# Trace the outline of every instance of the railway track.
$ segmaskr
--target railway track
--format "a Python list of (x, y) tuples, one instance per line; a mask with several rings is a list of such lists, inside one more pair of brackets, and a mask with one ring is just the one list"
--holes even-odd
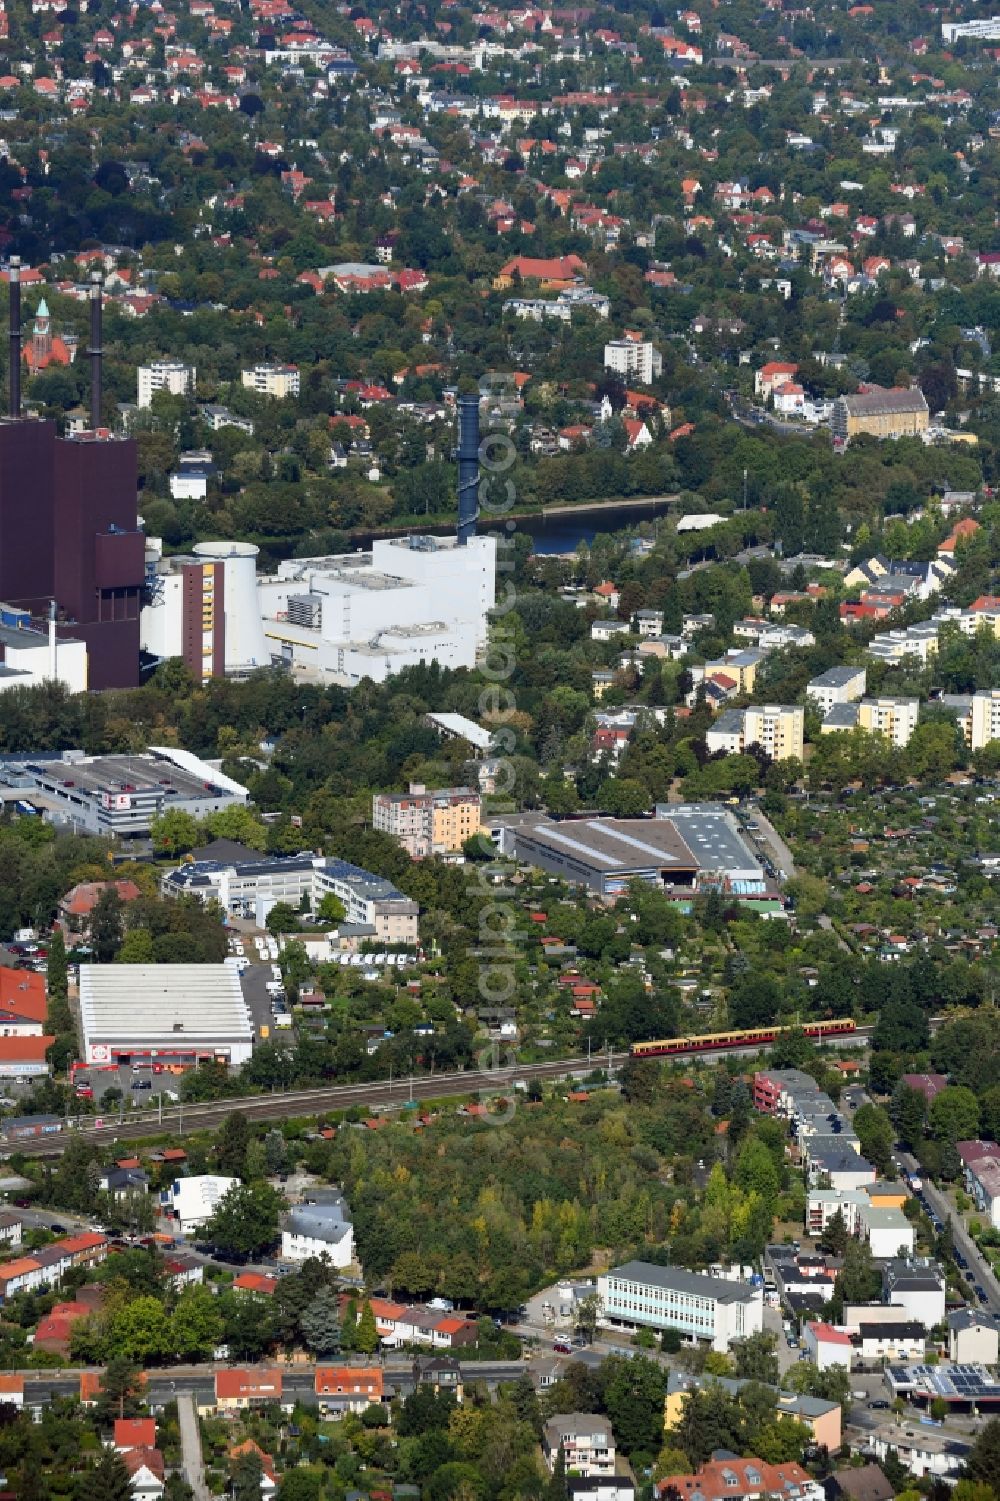
[[(120, 1139), (130, 1141), (160, 1135), (180, 1136), (210, 1129), (236, 1110), (252, 1120), (276, 1120), (311, 1116), (361, 1105), (375, 1112), (404, 1108), (412, 1101), (471, 1095), (499, 1104), (519, 1083), (583, 1076), (609, 1060), (613, 1069), (621, 1067), (630, 1055), (625, 1051), (586, 1058), (578, 1057), (523, 1064), (504, 1061), (500, 1053), (495, 1067), (438, 1075), (417, 1075), (399, 1080), (323, 1086), (317, 1088), (229, 1098), (201, 1104), (178, 1104), (162, 1109), (131, 1113), (119, 1119), (81, 1117), (69, 1130), (43, 1137), (9, 1143), (6, 1155), (16, 1152), (29, 1157), (60, 1156), (70, 1136), (80, 1134), (96, 1144), (113, 1144)], [(863, 1026), (853, 1033), (821, 1040), (823, 1046), (867, 1045), (872, 1028)], [(703, 1057), (756, 1056), (763, 1047), (734, 1047), (699, 1055)]]

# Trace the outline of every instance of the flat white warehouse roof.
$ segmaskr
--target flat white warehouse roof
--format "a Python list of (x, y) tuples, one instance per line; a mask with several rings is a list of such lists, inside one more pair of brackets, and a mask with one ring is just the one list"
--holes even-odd
[(217, 964), (142, 965), (84, 964), (80, 966), (80, 1006), (85, 1045), (103, 1042), (165, 1047), (204, 1042), (252, 1043), (253, 1029), (235, 965)]

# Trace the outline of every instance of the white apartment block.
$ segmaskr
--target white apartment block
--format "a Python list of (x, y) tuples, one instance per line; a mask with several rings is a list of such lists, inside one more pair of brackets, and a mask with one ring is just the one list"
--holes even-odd
[(241, 372), (242, 385), (260, 394), (280, 399), (299, 395), (300, 387), (300, 372), (297, 366), (271, 363), (262, 363)]
[(617, 373), (627, 380), (631, 378), (642, 384), (648, 385), (662, 373), (662, 356), (650, 341), (626, 338), (606, 342), (604, 350), (604, 367)]
[(963, 721), (962, 726), (968, 744), (973, 751), (980, 749), (992, 741), (1000, 737), (1000, 690), (976, 692), (972, 695), (967, 730)]
[(867, 684), (866, 667), (841, 666), (831, 668), (810, 681), (806, 688), (807, 697), (813, 701), (824, 718), (834, 705), (852, 702), (863, 697)]
[(804, 757), (804, 710), (801, 706), (753, 705), (745, 708), (736, 708), (723, 711), (706, 733), (706, 744), (711, 753), (743, 754), (751, 745), (760, 745), (770, 758), (774, 761)]
[(869, 732), (883, 735), (899, 748), (907, 745), (917, 724), (919, 711), (919, 699), (915, 697), (888, 697), (863, 697), (859, 705), (858, 725)]
[(155, 394), (162, 391), (181, 396), (193, 394), (196, 381), (196, 367), (176, 360), (161, 360), (137, 367), (137, 406), (141, 409), (150, 407)]
[(894, 629), (874, 636), (868, 646), (869, 656), (892, 665), (898, 665), (912, 657), (922, 665), (926, 665), (929, 659), (937, 654), (939, 646), (938, 635), (939, 625), (932, 620), (902, 629)]

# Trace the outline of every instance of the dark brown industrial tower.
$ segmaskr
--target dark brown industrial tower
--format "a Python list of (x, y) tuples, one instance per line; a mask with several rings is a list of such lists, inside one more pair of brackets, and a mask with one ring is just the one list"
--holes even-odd
[(10, 267), (10, 416), (0, 420), (0, 601), (44, 617), (55, 600), (59, 635), (87, 642), (91, 689), (137, 686), (139, 679), (139, 615), (144, 577), (144, 539), (137, 522), (137, 461), (134, 441), (115, 437), (101, 425), (101, 370), (102, 348), (101, 289), (98, 281), (91, 288), (91, 428), (80, 434), (60, 439), (53, 422), (23, 416), (20, 395), (20, 348), (21, 344), (19, 264), (12, 260)]

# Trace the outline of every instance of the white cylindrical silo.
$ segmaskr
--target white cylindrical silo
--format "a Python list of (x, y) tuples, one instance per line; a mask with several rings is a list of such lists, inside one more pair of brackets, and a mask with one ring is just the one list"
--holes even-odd
[(237, 673), (270, 665), (270, 653), (264, 633), (256, 579), (256, 561), (259, 549), (253, 544), (222, 540), (198, 543), (193, 550), (195, 555), (207, 561), (224, 562), (225, 669), (227, 673)]

